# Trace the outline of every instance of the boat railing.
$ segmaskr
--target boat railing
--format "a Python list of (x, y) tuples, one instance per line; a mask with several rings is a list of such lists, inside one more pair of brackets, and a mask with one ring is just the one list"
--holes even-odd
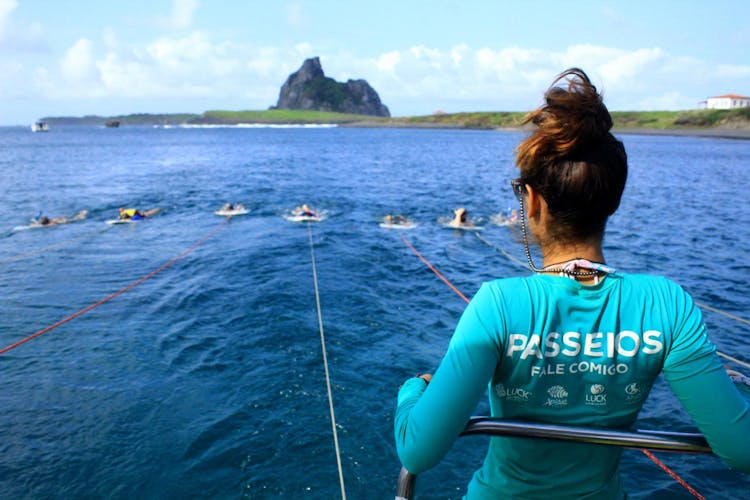
[[(579, 442), (580, 443), (606, 445), (662, 451), (694, 453), (713, 453), (702, 434), (644, 430), (621, 430), (590, 427), (580, 427), (522, 421), (511, 421), (488, 417), (472, 417), (460, 435), (464, 436), (482, 434), (491, 436), (537, 438)], [(402, 467), (398, 480), (396, 500), (412, 500), (417, 476)]]

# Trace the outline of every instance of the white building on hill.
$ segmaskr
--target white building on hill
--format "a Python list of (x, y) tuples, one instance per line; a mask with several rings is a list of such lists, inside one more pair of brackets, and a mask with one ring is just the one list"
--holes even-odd
[(745, 107), (750, 107), (750, 97), (734, 94), (720, 95), (722, 96), (709, 97), (706, 102), (706, 107), (709, 109), (729, 109)]

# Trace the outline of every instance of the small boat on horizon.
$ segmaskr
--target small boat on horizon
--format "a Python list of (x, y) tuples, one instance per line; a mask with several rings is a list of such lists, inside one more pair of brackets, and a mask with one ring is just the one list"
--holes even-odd
[(34, 132), (45, 132), (49, 131), (49, 127), (47, 123), (42, 121), (37, 121), (31, 125), (31, 131)]
[(105, 127), (110, 128), (118, 128), (120, 125), (120, 121), (116, 120), (110, 120), (105, 122)]

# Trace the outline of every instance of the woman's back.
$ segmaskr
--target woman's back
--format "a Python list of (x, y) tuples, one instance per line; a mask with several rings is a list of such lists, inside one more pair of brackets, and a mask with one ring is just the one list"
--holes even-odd
[[(500, 352), (499, 361), (490, 386), (490, 402), (493, 416), (563, 424), (625, 428), (632, 425), (666, 359), (681, 352), (680, 346), (701, 344), (701, 348), (688, 351), (696, 358), (712, 354), (714, 348), (706, 339), (700, 315), (686, 294), (673, 282), (653, 276), (612, 274), (595, 286), (585, 286), (567, 278), (539, 275), (527, 278), (498, 280), (487, 284), (475, 298), (475, 320), (462, 321), (457, 334), (465, 328), (468, 335), (478, 335), (478, 322), (493, 330)], [(492, 440), (485, 465), (472, 485), (503, 485), (503, 491), (538, 496), (549, 493), (579, 497), (589, 494), (606, 497), (618, 494), (619, 480), (615, 473), (620, 454), (619, 448), (512, 438)]]

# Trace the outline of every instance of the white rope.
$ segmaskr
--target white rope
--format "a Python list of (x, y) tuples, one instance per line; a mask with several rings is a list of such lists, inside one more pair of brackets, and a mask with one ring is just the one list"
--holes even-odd
[(312, 236), (311, 223), (308, 222), (308, 232), (310, 248), (316, 304), (324, 368), (326, 381), (329, 406), (338, 470), (342, 500), (346, 499), (345, 489), (337, 433), (333, 402), (326, 350), (319, 293), (314, 249)]
[(522, 267), (528, 270), (529, 269), (528, 265), (519, 259), (515, 257), (500, 247), (493, 244), (486, 239), (478, 232), (473, 233), (482, 241), (489, 246), (495, 249), (501, 253), (505, 256), (510, 260), (518, 264)]
[[(473, 233), (482, 241), (489, 246), (495, 249), (512, 261), (527, 269), (529, 269), (527, 265), (524, 262), (510, 254), (500, 247), (490, 242), (477, 232)], [(700, 308), (708, 310), (717, 313), (726, 317), (745, 324), (750, 325), (750, 321), (746, 319), (736, 316), (698, 301), (693, 302)], [(717, 350), (717, 354), (722, 357), (748, 369), (750, 369), (750, 364), (721, 352)]]
[(696, 301), (694, 302), (698, 307), (706, 309), (724, 316), (726, 317), (745, 324), (750, 326), (750, 321), (746, 319), (739, 317), (718, 309), (706, 304)]
[(717, 355), (725, 359), (732, 361), (737, 364), (746, 368), (746, 369), (750, 369), (750, 364), (733, 357), (723, 353), (719, 351), (717, 351)]

